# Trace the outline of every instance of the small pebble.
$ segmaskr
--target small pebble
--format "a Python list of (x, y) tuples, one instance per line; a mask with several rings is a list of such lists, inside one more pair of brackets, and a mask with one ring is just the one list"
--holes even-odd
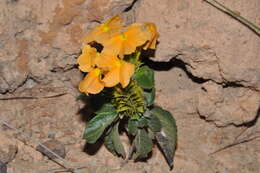
[[(49, 140), (43, 143), (43, 145), (47, 147), (62, 158), (65, 158), (66, 154), (65, 146), (60, 142), (58, 140), (52, 139), (50, 140)], [(40, 152), (44, 155), (51, 159), (56, 159), (57, 157), (53, 154), (48, 151), (40, 145), (39, 144), (36, 148), (36, 150)]]

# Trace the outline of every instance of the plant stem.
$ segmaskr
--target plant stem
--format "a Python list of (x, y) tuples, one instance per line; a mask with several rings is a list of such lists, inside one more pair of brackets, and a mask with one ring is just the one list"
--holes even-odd
[(142, 63), (139, 59), (141, 54), (141, 49), (137, 48), (136, 52), (133, 58), (134, 65), (136, 66), (135, 69), (136, 70), (139, 68)]
[[(231, 10), (220, 3), (218, 1), (214, 0), (203, 0), (215, 7), (221, 10), (222, 10), (230, 15), (241, 22), (242, 23), (244, 24), (254, 31), (259, 35), (260, 33), (260, 27), (259, 27), (255, 24), (252, 22), (251, 22), (243, 17), (235, 13)], [(211, 2), (212, 1), (214, 2)]]
[(136, 57), (135, 55), (135, 60), (138, 61), (141, 54), (141, 50), (137, 50)]

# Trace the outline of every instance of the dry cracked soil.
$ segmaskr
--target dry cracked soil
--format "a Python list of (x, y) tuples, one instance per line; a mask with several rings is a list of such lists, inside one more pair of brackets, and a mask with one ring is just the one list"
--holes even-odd
[[(46, 143), (50, 148), (54, 147), (66, 161), (65, 165), (69, 164), (80, 168), (77, 173), (156, 173), (160, 172), (193, 173), (257, 173), (260, 169), (260, 119), (260, 37), (243, 24), (205, 2), (200, 0), (57, 0), (0, 0), (0, 7), (0, 148), (0, 173), (46, 173), (61, 170), (62, 166), (42, 154), (37, 142)], [(126, 162), (120, 158), (115, 157), (102, 146), (98, 145), (87, 145), (82, 138), (82, 133), (91, 108), (82, 101), (76, 99), (79, 94), (78, 83), (82, 79), (82, 75), (77, 68), (76, 59), (79, 55), (81, 46), (80, 38), (99, 22), (119, 13), (123, 13), (126, 23), (139, 22), (154, 22), (157, 26), (160, 35), (157, 48), (154, 54), (147, 62), (155, 71), (156, 83), (156, 104), (160, 105), (169, 110), (174, 116), (177, 122), (178, 130), (178, 145), (174, 161), (174, 169), (170, 171), (159, 149), (154, 147), (151, 157), (143, 162)], [(220, 0), (219, 1), (256, 24), (260, 26), (260, 0)], [(122, 135), (123, 145), (128, 145), (127, 139)], [(226, 146), (230, 146), (218, 152), (214, 152)], [(6, 123), (13, 128), (7, 127)]]

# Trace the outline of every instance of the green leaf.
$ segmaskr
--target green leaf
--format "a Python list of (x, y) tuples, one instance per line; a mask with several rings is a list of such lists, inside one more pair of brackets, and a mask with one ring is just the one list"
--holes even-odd
[(138, 129), (137, 135), (136, 136), (133, 142), (134, 146), (136, 150), (133, 156), (134, 161), (135, 160), (138, 159), (146, 158), (148, 155), (152, 150), (152, 148), (153, 144), (152, 139), (150, 139), (147, 133), (144, 129)]
[(130, 119), (129, 121), (128, 119), (127, 129), (130, 134), (134, 136), (137, 134), (138, 126), (138, 122), (139, 121), (135, 120)]
[(155, 132), (152, 131), (152, 130), (148, 128), (147, 131), (148, 129), (148, 135), (150, 139), (154, 140), (155, 138)]
[(171, 114), (171, 113), (165, 110), (164, 111), (161, 107), (155, 106), (151, 111), (151, 113), (159, 119), (161, 123), (162, 127), (161, 131), (156, 133), (156, 140), (157, 140), (159, 145), (161, 148), (169, 166), (170, 166), (171, 169), (173, 166), (173, 158), (175, 153), (177, 141), (177, 128), (175, 120)]
[(124, 159), (126, 156), (126, 154), (123, 146), (120, 140), (119, 136), (118, 127), (119, 123), (117, 123), (113, 128), (109, 134), (105, 137), (105, 143), (104, 143), (106, 147), (109, 151), (115, 155), (121, 155)]
[(107, 103), (103, 105), (100, 110), (95, 112), (96, 114), (100, 114), (105, 113), (106, 114), (110, 112), (113, 113), (111, 112), (116, 112), (114, 106), (112, 104), (108, 103)]
[(149, 90), (145, 90), (143, 91), (145, 98), (146, 104), (147, 106), (151, 106), (154, 102), (155, 98), (155, 89), (153, 86), (153, 88)]
[(143, 118), (139, 118), (138, 121), (138, 126), (139, 128), (143, 128), (148, 126), (148, 120), (146, 118), (142, 117)]
[(119, 154), (117, 153), (113, 142), (113, 132), (114, 134), (113, 130), (113, 128), (108, 135), (104, 138), (104, 144), (107, 149), (114, 155), (115, 155)]
[(160, 132), (162, 128), (162, 125), (158, 117), (154, 115), (149, 111), (145, 111), (147, 112), (144, 114), (146, 117), (148, 121), (148, 125), (149, 129), (150, 129), (154, 132)]
[(83, 138), (87, 140), (88, 143), (95, 143), (102, 134), (107, 127), (116, 119), (117, 115), (117, 113), (114, 108), (112, 104), (105, 104), (100, 110), (96, 112), (97, 115), (92, 119), (91, 120), (87, 125), (84, 132)]
[(154, 74), (153, 70), (152, 70), (147, 66), (144, 66), (140, 67), (136, 73), (135, 73), (133, 77), (143, 89), (152, 89), (154, 86)]

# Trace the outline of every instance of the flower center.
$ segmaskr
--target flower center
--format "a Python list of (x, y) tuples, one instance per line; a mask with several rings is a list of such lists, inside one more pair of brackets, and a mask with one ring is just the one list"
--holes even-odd
[(120, 59), (119, 61), (118, 58), (115, 62), (115, 66), (118, 67), (122, 66), (121, 65)]
[(120, 39), (122, 40), (126, 40), (127, 38), (125, 34), (123, 33), (120, 34)]
[(110, 28), (107, 26), (103, 26), (102, 29), (103, 32), (108, 32)]
[(93, 73), (95, 76), (99, 76), (101, 72), (102, 71), (98, 68), (97, 68), (93, 70)]

